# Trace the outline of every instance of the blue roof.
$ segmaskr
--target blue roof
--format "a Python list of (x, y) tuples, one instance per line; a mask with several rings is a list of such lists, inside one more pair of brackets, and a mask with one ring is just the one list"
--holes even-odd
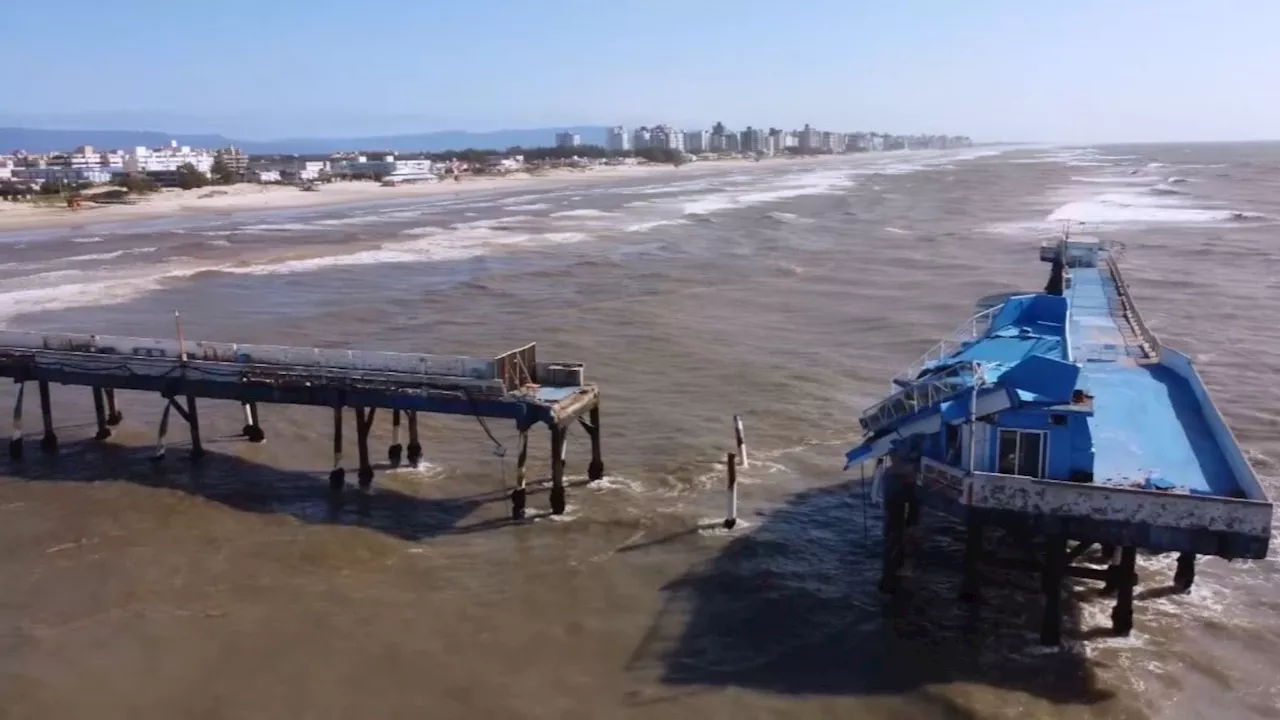
[[(969, 343), (940, 363), (947, 364), (957, 361), (974, 361), (983, 363), (986, 368), (986, 380), (994, 382), (1006, 371), (1029, 358), (1038, 356), (1068, 362), (1072, 359), (1068, 333), (1068, 304), (1066, 298), (1047, 295), (1022, 295), (1009, 298), (994, 316), (985, 335)], [(1042, 372), (1053, 372), (1051, 366), (1039, 366)]]

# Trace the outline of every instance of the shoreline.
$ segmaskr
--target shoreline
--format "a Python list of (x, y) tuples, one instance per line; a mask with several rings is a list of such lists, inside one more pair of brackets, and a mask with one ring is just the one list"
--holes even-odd
[(76, 229), (111, 223), (153, 220), (170, 218), (226, 215), (243, 212), (304, 209), (477, 193), (524, 188), (541, 189), (637, 177), (664, 176), (676, 173), (692, 174), (742, 161), (717, 161), (678, 167), (669, 165), (601, 167), (587, 170), (555, 169), (541, 171), (535, 175), (522, 172), (500, 177), (466, 177), (461, 182), (450, 180), (431, 183), (385, 187), (375, 181), (344, 181), (320, 185), (317, 192), (304, 192), (293, 186), (240, 183), (229, 186), (211, 186), (190, 190), (168, 189), (147, 196), (136, 205), (86, 205), (74, 210), (63, 207), (43, 207), (28, 203), (0, 202), (0, 233)]

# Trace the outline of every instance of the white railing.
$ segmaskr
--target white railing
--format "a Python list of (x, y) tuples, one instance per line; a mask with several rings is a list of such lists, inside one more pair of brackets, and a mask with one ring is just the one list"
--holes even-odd
[(943, 371), (926, 377), (897, 392), (865, 411), (861, 416), (860, 423), (866, 432), (874, 433), (901, 418), (937, 404), (973, 387), (975, 383), (981, 384), (981, 366), (977, 363), (960, 363)]
[(895, 381), (907, 383), (914, 382), (922, 369), (931, 364), (943, 360), (965, 344), (985, 335), (995, 314), (1004, 307), (1003, 303), (976, 314), (954, 331), (952, 335), (938, 343), (910, 366), (895, 377), (894, 390), (901, 386)]

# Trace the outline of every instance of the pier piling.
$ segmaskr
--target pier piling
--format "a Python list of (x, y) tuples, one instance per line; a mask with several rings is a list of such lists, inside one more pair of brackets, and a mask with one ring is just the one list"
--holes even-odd
[(166, 453), (166, 448), (165, 444), (171, 410), (173, 406), (171, 402), (166, 402), (162, 414), (159, 426), (157, 438), (157, 445), (152, 458), (152, 462), (157, 462), (163, 459)]
[(341, 405), (333, 408), (333, 446), (334, 466), (329, 475), (329, 488), (332, 493), (340, 493), (345, 485), (345, 471), (342, 466), (343, 436), (343, 413)]
[(1132, 546), (1124, 546), (1120, 552), (1120, 561), (1116, 578), (1117, 590), (1116, 602), (1111, 613), (1113, 634), (1120, 636), (1126, 636), (1131, 632), (1133, 625), (1133, 603), (1134, 589), (1137, 583), (1136, 570), (1136, 548)]
[(106, 417), (106, 422), (107, 426), (112, 427), (118, 426), (123, 420), (123, 416), (117, 406), (114, 388), (103, 388), (107, 412)]
[(9, 445), (9, 454), (12, 460), (19, 460), (23, 457), (22, 422), (22, 414), (24, 398), (25, 383), (19, 381), (15, 401), (15, 405), (13, 413), (13, 431)]
[(105, 392), (102, 388), (94, 387), (92, 391), (97, 429), (95, 436), (95, 440), (102, 441), (107, 439), (111, 436), (112, 431), (108, 424), (108, 419), (105, 400)]
[(256, 402), (247, 402), (242, 402), (245, 421), (242, 431), (243, 436), (253, 443), (262, 443), (265, 439), (265, 433), (261, 426), (259, 413)]
[(1066, 562), (1066, 538), (1060, 535), (1048, 538), (1042, 570), (1042, 587), (1045, 601), (1044, 605), (1040, 640), (1042, 645), (1055, 646), (1061, 642), (1062, 602), (1062, 583)]
[(364, 408), (356, 407), (358, 460), (359, 464), (357, 475), (359, 489), (366, 492), (370, 490), (374, 474), (369, 455), (368, 439), (375, 413), (375, 407)]
[(591, 459), (588, 470), (588, 481), (595, 481), (604, 478), (604, 466), (602, 458), (602, 447), (600, 425), (600, 409), (598, 404), (589, 411), (589, 422), (581, 422), (587, 431), (591, 441)]
[(899, 570), (905, 562), (905, 533), (906, 503), (902, 488), (896, 483), (887, 483), (885, 489), (882, 570), (878, 589), (884, 593), (891, 593), (897, 590)]
[(525, 518), (527, 498), (526, 481), (526, 467), (528, 456), (528, 430), (524, 428), (520, 429), (519, 450), (516, 469), (516, 485), (511, 494), (512, 512), (511, 516), (513, 520), (521, 520)]
[(965, 553), (963, 563), (963, 575), (959, 595), (960, 601), (968, 603), (974, 603), (980, 601), (980, 564), (982, 557), (984, 528), (982, 524), (973, 520), (966, 522), (966, 538)]
[(54, 431), (51, 407), (49, 382), (41, 380), (38, 384), (44, 434), (40, 443), (41, 450), (47, 455), (56, 455), (58, 447), (58, 439)]
[(420, 464), (423, 457), (423, 451), (419, 439), (418, 419), (416, 411), (407, 411), (407, 416), (409, 439), (407, 447), (406, 461), (411, 466), (417, 468)]
[(190, 456), (193, 461), (198, 461), (206, 454), (202, 444), (199, 423), (199, 418), (196, 397), (189, 395), (186, 398), (186, 419), (189, 425), (192, 448), (191, 449)]
[(553, 514), (559, 515), (565, 512), (567, 505), (566, 491), (564, 483), (567, 443), (566, 429), (559, 425), (552, 425), (551, 430), (552, 470), (550, 498), (551, 509)]
[(737, 522), (737, 461), (735, 453), (728, 453), (726, 458), (727, 476), (727, 504), (726, 515), (722, 525), (726, 529), (733, 529)]
[(392, 442), (388, 449), (388, 459), (389, 465), (393, 468), (400, 466), (404, 449), (400, 442), (401, 416), (401, 411), (398, 409), (393, 409), (392, 414)]
[(1194, 583), (1195, 576), (1196, 554), (1188, 552), (1183, 552), (1178, 555), (1176, 570), (1174, 575), (1173, 584), (1178, 591), (1184, 593), (1189, 592)]

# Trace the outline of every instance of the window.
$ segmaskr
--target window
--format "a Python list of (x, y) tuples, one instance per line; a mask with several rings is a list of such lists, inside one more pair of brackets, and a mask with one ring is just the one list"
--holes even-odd
[(999, 433), (998, 460), (998, 472), (1003, 474), (1044, 478), (1044, 472), (1047, 438), (1045, 432), (1001, 429)]

